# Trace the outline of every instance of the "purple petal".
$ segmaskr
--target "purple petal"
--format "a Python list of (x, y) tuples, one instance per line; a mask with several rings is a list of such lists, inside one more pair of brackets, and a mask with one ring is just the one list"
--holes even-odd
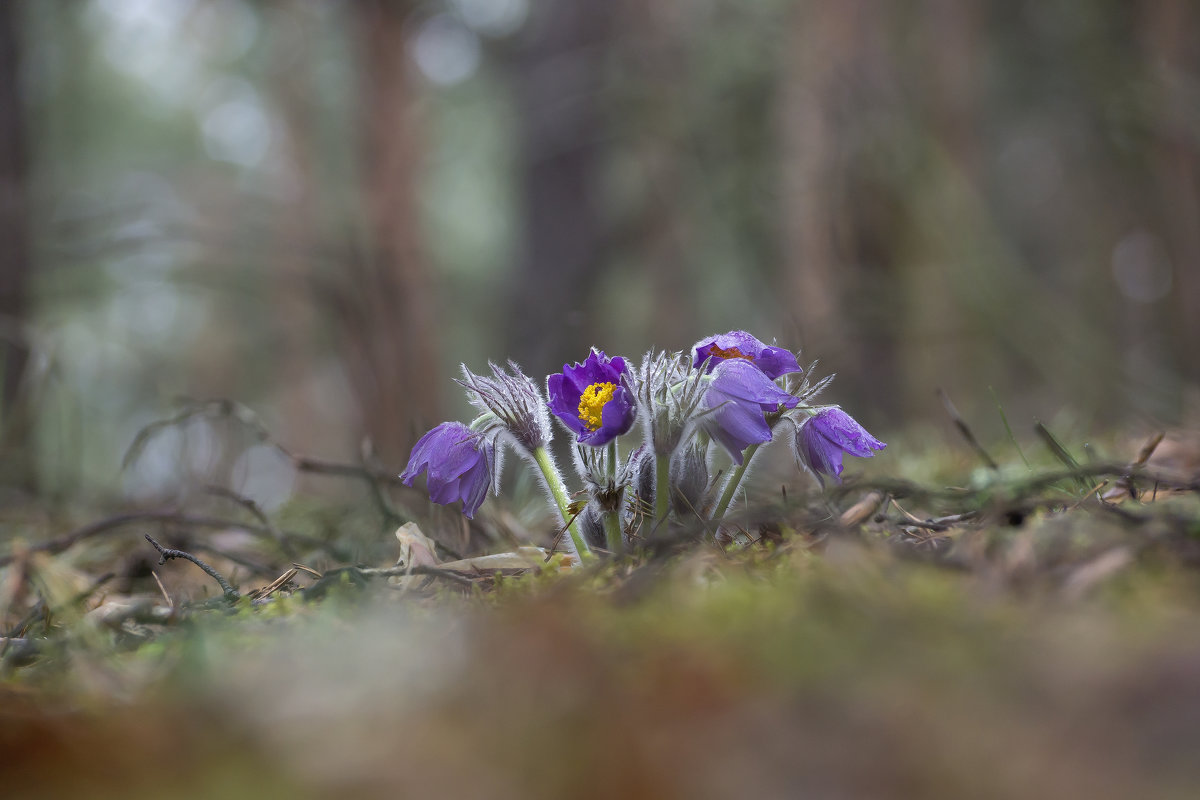
[(405, 470), (401, 475), (401, 480), (407, 485), (411, 486), (416, 477), (423, 471), (428, 468), (432, 460), (436, 458), (444, 446), (448, 435), (452, 441), (456, 433), (456, 427), (469, 431), (462, 423), (444, 422), (432, 429), (419, 439), (411, 452), (409, 462)]
[(766, 410), (772, 410), (781, 404), (789, 408), (795, 407), (799, 401), (796, 397), (782, 390), (769, 378), (751, 363), (740, 359), (723, 360), (717, 367), (711, 388), (731, 398), (759, 403)]
[(772, 346), (765, 346), (755, 358), (754, 363), (769, 377), (773, 379), (789, 373), (802, 371), (793, 353), (784, 348)]
[(463, 505), (463, 513), (469, 519), (473, 519), (474, 515), (486, 497), (491, 481), (489, 465), (488, 460), (480, 459), (472, 469), (462, 477), (462, 490), (460, 494)]
[(627, 432), (632, 426), (636, 413), (636, 408), (626, 388), (618, 385), (614, 392), (612, 399), (603, 408), (601, 414), (601, 428), (616, 430), (621, 434)]
[[(789, 373), (801, 370), (793, 354), (785, 349), (768, 345), (745, 331), (733, 331), (702, 340), (694, 346), (694, 366), (698, 367), (711, 357), (709, 372), (719, 363), (729, 360), (746, 360), (753, 364), (769, 377), (773, 379)], [(734, 350), (741, 355), (726, 359), (715, 351), (729, 351)]]
[(848, 454), (860, 457), (872, 457), (873, 451), (884, 449), (886, 445), (871, 435), (855, 420), (838, 407), (830, 407), (821, 410), (802, 424), (797, 432), (795, 441), (797, 457), (816, 473), (830, 475), (840, 482), (840, 475), (843, 470), (843, 455)]
[(431, 460), (429, 467), (430, 480), (447, 481), (454, 480), (472, 468), (481, 459), (481, 453), (477, 447), (474, 435), (468, 431), (466, 437), (459, 439), (447, 439), (443, 448), (436, 458)]
[(816, 431), (834, 446), (852, 455), (859, 457), (870, 457), (874, 451), (887, 447), (884, 443), (874, 437), (849, 415), (836, 406), (821, 411), (813, 420), (817, 424)]
[(712, 422), (706, 426), (712, 436), (724, 446), (738, 465), (743, 464), (743, 451), (752, 444), (760, 444), (770, 441), (772, 437), (771, 429), (764, 419), (761, 409), (755, 404), (748, 407), (740, 405), (735, 401), (730, 401), (712, 415)]
[(437, 478), (431, 474), (427, 482), (427, 488), (430, 499), (437, 504), (447, 505), (460, 499), (460, 477), (456, 476), (444, 479)]
[(562, 373), (557, 373), (549, 376), (547, 385), (549, 398), (548, 407), (552, 413), (560, 419), (571, 430), (577, 434), (585, 433), (588, 429), (579, 418), (579, 413), (578, 409), (582, 393), (568, 377)]
[(604, 353), (593, 349), (584, 362), (571, 365), (564, 365), (563, 374), (580, 395), (589, 386), (596, 383), (619, 383), (621, 377), (627, 370), (624, 359), (620, 357), (609, 359)]
[(771, 429), (764, 416), (765, 412), (777, 410), (780, 406), (793, 407), (799, 402), (797, 398), (779, 389), (770, 378), (752, 364), (742, 359), (729, 359), (718, 364), (705, 400), (708, 407), (718, 409), (704, 427), (724, 446), (738, 464), (742, 463), (742, 453), (748, 445), (769, 442), (772, 437)]
[(448, 504), (461, 500), (465, 515), (471, 518), (485, 497), (491, 482), (491, 465), (494, 460), (494, 448), (480, 435), (461, 423), (447, 422), (437, 426), (422, 437), (414, 447), (408, 464), (400, 479), (409, 486), (421, 472), (427, 472), (426, 487), (431, 500), (440, 504)]
[(814, 471), (830, 475), (840, 482), (840, 476), (843, 470), (843, 451), (814, 428), (805, 439), (804, 448), (808, 462)]
[[(629, 430), (636, 415), (636, 407), (624, 386), (624, 380), (630, 370), (622, 357), (609, 358), (603, 351), (593, 349), (583, 363), (564, 365), (563, 372), (548, 376), (547, 385), (549, 398), (548, 407), (577, 437), (578, 442), (595, 446), (606, 444)], [(615, 384), (613, 396), (604, 406), (601, 412), (600, 427), (593, 431), (580, 417), (579, 406), (583, 394), (591, 385), (605, 383)]]

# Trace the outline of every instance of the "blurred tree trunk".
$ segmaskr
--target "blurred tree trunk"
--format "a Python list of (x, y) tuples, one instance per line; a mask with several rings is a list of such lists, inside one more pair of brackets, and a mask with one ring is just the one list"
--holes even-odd
[(343, 319), (349, 344), (352, 380), (362, 408), (364, 427), (383, 457), (394, 463), (401, 462), (418, 436), (442, 414), (439, 404), (443, 384), (435, 325), (436, 299), (421, 242), (418, 201), (421, 144), (416, 76), (407, 48), (408, 20), (413, 5), (406, 2), (361, 2), (345, 6), (355, 16), (363, 45), (362, 96), (364, 142), (362, 176), (365, 186), (368, 248), (361, 258), (351, 259), (350, 290), (356, 312)]
[(31, 269), (28, 196), (29, 157), (24, 128), (26, 119), (21, 94), (20, 20), (22, 4), (4, 1), (0, 6), (0, 330), (4, 334), (0, 341), (2, 379), (0, 397), (0, 483), (29, 487), (33, 481), (27, 412), (22, 403), (21, 390), (29, 355), (24, 326), (28, 311), (27, 285)]
[[(970, 319), (987, 318), (985, 297), (1005, 296), (1004, 285), (1010, 276), (990, 259), (981, 261), (990, 215), (984, 204), (977, 132), (980, 88), (979, 83), (981, 0), (926, 0), (921, 4), (923, 24), (917, 29), (913, 56), (907, 65), (914, 93), (919, 97), (918, 122), (936, 154), (922, 176), (908, 187), (921, 229), (919, 250), (896, 270), (895, 281), (902, 295), (902, 311), (913, 333), (895, 356), (909, 413), (933, 405), (934, 389), (941, 388), (959, 399), (978, 394), (984, 376), (975, 372)], [(999, 339), (1006, 323), (992, 319)]]
[(794, 320), (807, 355), (840, 372), (841, 395), (861, 399), (860, 408), (895, 409), (901, 380), (892, 326), (899, 243), (897, 196), (864, 151), (863, 118), (845, 113), (846, 108), (865, 107), (885, 116), (895, 78), (893, 54), (886, 52), (887, 20), (878, 8), (865, 0), (850, 0), (837, 4), (807, 3), (798, 5), (788, 22), (791, 46), (787, 48), (780, 87), (782, 247)]
[(281, 439), (300, 452), (323, 452), (321, 429), (315, 423), (314, 399), (312, 395), (316, 353), (314, 331), (317, 324), (312, 288), (312, 273), (322, 266), (315, 256), (321, 251), (314, 194), (314, 169), (313, 116), (317, 108), (313, 93), (311, 59), (316, 31), (310, 0), (291, 0), (269, 9), (272, 48), (271, 77), (283, 124), (281, 150), (291, 171), (293, 189), (279, 212), (271, 273), (273, 319), (280, 347), (277, 356), (278, 409), (282, 417)]
[(640, 218), (631, 226), (636, 233), (633, 257), (650, 278), (650, 290), (657, 301), (648, 323), (649, 343), (661, 348), (683, 348), (705, 332), (695, 330), (695, 296), (687, 267), (688, 236), (685, 211), (683, 149), (686, 131), (679, 129), (687, 114), (679, 89), (688, 82), (686, 35), (689, 10), (680, 0), (633, 0), (621, 4), (618, 36), (624, 61), (640, 77), (634, 114), (632, 147), (643, 177), (645, 189)]
[[(1178, 327), (1175, 332), (1177, 362), (1186, 380), (1200, 385), (1200, 350), (1195, 346), (1200, 340), (1200, 157), (1194, 132), (1194, 81), (1200, 73), (1200, 14), (1190, 0), (1162, 0), (1139, 9), (1143, 15), (1141, 43), (1152, 69), (1159, 117), (1152, 121), (1157, 134), (1152, 153), (1155, 184), (1165, 225), (1164, 235), (1172, 262)], [(1169, 336), (1165, 330), (1155, 346), (1164, 346)], [(1191, 414), (1200, 414), (1200, 408), (1191, 408)]]
[(789, 20), (790, 44), (786, 51), (780, 97), (783, 225), (782, 246), (792, 302), (805, 349), (838, 364), (849, 356), (850, 342), (845, 317), (840, 312), (845, 265), (835, 242), (837, 208), (834, 203), (839, 161), (838, 129), (833, 113), (838, 94), (858, 53), (858, 4), (853, 1), (832, 6), (799, 4)]
[(601, 93), (604, 61), (611, 34), (615, 3), (586, 0), (557, 0), (535, 4), (512, 64), (519, 130), (520, 190), (524, 210), (522, 252), (511, 298), (508, 353), (535, 373), (581, 357), (576, 344), (595, 332), (589, 315), (605, 236), (599, 197), (605, 130)]

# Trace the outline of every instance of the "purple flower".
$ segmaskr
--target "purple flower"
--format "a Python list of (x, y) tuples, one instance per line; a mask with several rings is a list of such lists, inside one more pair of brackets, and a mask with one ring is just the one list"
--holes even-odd
[(427, 487), (430, 498), (434, 503), (449, 504), (461, 499), (465, 516), (472, 519), (484, 499), (491, 483), (495, 467), (495, 447), (487, 438), (459, 422), (444, 422), (425, 434), (413, 448), (408, 465), (400, 478), (409, 487), (421, 472), (428, 470)]
[(705, 429), (728, 450), (736, 463), (740, 465), (743, 460), (743, 452), (749, 445), (771, 441), (772, 430), (763, 413), (777, 411), (781, 405), (791, 409), (798, 404), (799, 399), (778, 388), (766, 374), (749, 361), (741, 359), (729, 359), (717, 364), (705, 400), (708, 407), (716, 410), (706, 417)]
[(823, 409), (799, 426), (795, 439), (795, 452), (799, 462), (809, 467), (819, 477), (821, 473), (832, 476), (838, 483), (843, 469), (842, 461), (844, 453), (859, 457), (872, 457), (873, 451), (884, 449), (886, 445), (874, 437), (849, 415), (834, 405)]
[(609, 358), (603, 352), (593, 349), (584, 363), (564, 365), (563, 372), (548, 377), (549, 409), (575, 434), (580, 443), (598, 447), (604, 445), (630, 430), (636, 415), (636, 406), (631, 392), (627, 387), (629, 369), (622, 357)]
[(707, 359), (711, 359), (708, 371), (711, 372), (720, 361), (732, 359), (741, 359), (753, 364), (772, 379), (801, 370), (794, 354), (783, 348), (768, 345), (745, 331), (732, 331), (728, 333), (709, 337), (697, 343), (693, 349), (695, 355), (694, 366), (700, 367)]

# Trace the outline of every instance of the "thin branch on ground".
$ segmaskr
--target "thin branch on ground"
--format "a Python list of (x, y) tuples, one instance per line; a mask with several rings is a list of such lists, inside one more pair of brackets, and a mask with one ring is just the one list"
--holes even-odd
[(229, 582), (214, 569), (202, 560), (191, 554), (181, 550), (165, 548), (149, 535), (145, 534), (146, 539), (160, 554), (159, 566), (165, 564), (167, 560), (179, 558), (190, 561), (199, 567), (219, 584), (226, 598), (232, 601), (238, 600), (240, 595)]
[[(142, 511), (116, 515), (90, 523), (62, 536), (25, 546), (27, 552), (61, 553), (81, 541), (115, 531), (127, 525), (142, 522), (163, 522), (186, 527), (241, 530), (253, 534), (270, 537), (271, 531), (260, 525), (213, 517), (188, 515), (177, 511)], [(15, 553), (0, 554), (0, 567), (9, 566), (16, 557)], [(286, 533), (289, 538), (309, 539), (298, 534)]]
[(151, 573), (163, 596), (168, 606), (173, 612), (175, 608), (175, 604), (158, 575), (156, 571), (152, 570)]
[(250, 430), (258, 440), (273, 447), (292, 463), (298, 471), (313, 474), (362, 479), (374, 483), (385, 483), (395, 486), (404, 486), (397, 474), (370, 463), (359, 465), (342, 463), (296, 454), (274, 439), (270, 432), (253, 410), (242, 404), (226, 399), (216, 399), (195, 402), (171, 417), (151, 423), (139, 431), (123, 457), (122, 468), (126, 468), (136, 459), (150, 439), (160, 430), (181, 424), (196, 416), (214, 418), (233, 419)]
[[(412, 565), (410, 566), (383, 568), (356, 568), (362, 575), (370, 577), (397, 577), (417, 575), (423, 575), (442, 578), (463, 585), (474, 585), (475, 581), (468, 577), (458, 572), (425, 565)], [(501, 572), (505, 570), (496, 570), (492, 571), (480, 571), (480, 577), (488, 577), (494, 572)]]
[[(1165, 437), (1165, 432), (1158, 432), (1149, 438), (1141, 448), (1132, 466), (1140, 467), (1146, 464)], [(1125, 490), (1133, 500), (1139, 500), (1139, 493), (1132, 477), (1127, 475), (1117, 482), (1117, 488)]]
[(841, 526), (849, 528), (861, 524), (876, 514), (887, 498), (884, 493), (877, 491), (866, 492), (857, 502), (841, 513), (838, 521)]
[(249, 592), (247, 596), (252, 600), (264, 600), (274, 593), (288, 586), (299, 572), (298, 568), (292, 567), (287, 570), (268, 585)]
[[(154, 422), (139, 431), (123, 457), (122, 469), (126, 468), (137, 459), (149, 440), (160, 431), (183, 423), (196, 416), (220, 419), (230, 419), (245, 427), (258, 441), (271, 447), (288, 460), (297, 472), (335, 477), (351, 478), (366, 481), (373, 500), (383, 518), (385, 527), (413, 519), (413, 514), (402, 506), (398, 506), (387, 492), (388, 488), (408, 488), (400, 479), (398, 472), (388, 470), (376, 462), (369, 440), (365, 440), (361, 453), (361, 463), (356, 465), (331, 461), (297, 454), (275, 439), (253, 410), (242, 404), (225, 398), (194, 402), (167, 419)], [(279, 538), (280, 546), (287, 547), (288, 538), (303, 541), (301, 537), (290, 534)], [(273, 527), (259, 511), (256, 516), (269, 532)], [(295, 559), (294, 552), (285, 552), (289, 559)], [(340, 554), (330, 553), (343, 561)]]

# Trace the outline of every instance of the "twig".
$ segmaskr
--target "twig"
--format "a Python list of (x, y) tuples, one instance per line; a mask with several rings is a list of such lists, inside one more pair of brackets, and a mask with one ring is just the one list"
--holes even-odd
[[(473, 586), (475, 582), (469, 578), (454, 571), (423, 565), (412, 565), (403, 567), (381, 568), (357, 568), (362, 575), (370, 577), (391, 577), (417, 575), (426, 575), (446, 579), (460, 584)], [(483, 575), (490, 575), (491, 571), (479, 573)]]
[(557, 529), (552, 539), (550, 548), (548, 549), (545, 561), (549, 562), (550, 560), (557, 551), (558, 546), (562, 543), (571, 526), (586, 508), (587, 501), (573, 501), (568, 508), (572, 513), (569, 519), (565, 521), (561, 527)]
[(232, 585), (214, 569), (202, 560), (185, 551), (165, 548), (149, 535), (145, 534), (146, 540), (151, 543), (160, 554), (159, 566), (165, 564), (167, 560), (181, 558), (190, 561), (199, 567), (219, 584), (226, 598), (232, 601), (238, 600), (241, 596)]
[(954, 525), (961, 522), (969, 521), (978, 517), (978, 512), (971, 511), (934, 518), (922, 519), (904, 509), (894, 498), (890, 498), (891, 503), (907, 520), (907, 525), (937, 532), (943, 532), (949, 529)]
[(363, 479), (372, 482), (388, 483), (394, 486), (405, 486), (397, 474), (374, 468), (349, 464), (328, 461), (310, 457), (293, 455), (285, 448), (277, 443), (271, 443), (281, 452), (290, 458), (298, 471), (331, 476)]
[(1106, 486), (1109, 484), (1109, 480), (1105, 479), (1096, 485), (1090, 490), (1077, 502), (1071, 506), (1069, 510), (1074, 510), (1078, 508), (1091, 497), (1095, 495)]
[[(383, 519), (384, 529), (406, 522), (406, 517), (397, 510), (378, 479), (372, 477), (368, 481), (372, 497)], [(364, 471), (369, 474), (380, 474), (381, 471), (375, 459), (374, 445), (368, 437), (362, 441), (360, 448), (360, 457)]]
[(950, 417), (959, 431), (967, 442), (976, 452), (984, 462), (986, 466), (992, 470), (998, 470), (998, 466), (979, 442), (946, 393), (943, 389), (938, 388), (937, 392), (947, 413)]
[[(136, 460), (151, 438), (163, 429), (181, 424), (196, 416), (233, 420), (248, 429), (257, 440), (273, 448), (291, 463), (296, 472), (360, 479), (367, 481), (373, 499), (383, 518), (385, 526), (411, 518), (412, 514), (406, 508), (395, 504), (384, 489), (405, 487), (396, 471), (389, 471), (376, 464), (369, 440), (364, 442), (361, 465), (340, 463), (296, 454), (275, 439), (253, 410), (246, 405), (227, 399), (211, 399), (192, 402), (172, 417), (154, 422), (139, 431), (123, 457), (122, 469), (126, 468)], [(303, 537), (293, 535), (283, 536), (259, 513), (255, 513), (264, 524), (263, 530), (275, 537), (289, 559), (296, 558), (286, 541), (290, 538), (304, 541)], [(316, 543), (339, 559), (343, 559), (343, 555), (335, 552), (325, 543)]]
[(152, 570), (152, 574), (169, 608), (174, 612), (174, 603), (158, 575), (156, 571)]
[(933, 518), (928, 521), (931, 524), (947, 526), (976, 519), (980, 515), (975, 511), (968, 511), (966, 512)]
[(322, 573), (310, 567), (297, 563), (293, 562), (292, 567), (305, 572), (317, 579), (322, 578)]
[[(1158, 432), (1145, 442), (1132, 466), (1140, 467), (1146, 464), (1164, 438), (1166, 432)], [(1118, 481), (1117, 488), (1125, 490), (1134, 501), (1139, 500), (1139, 494), (1131, 475), (1125, 475)], [(1158, 488), (1155, 484), (1155, 493)]]
[[(90, 523), (62, 536), (24, 547), (27, 552), (44, 552), (55, 554), (65, 551), (80, 541), (116, 530), (126, 525), (139, 522), (163, 522), (177, 524), (184, 527), (236, 529), (259, 535), (271, 536), (271, 531), (259, 525), (218, 518), (186, 515), (175, 511), (144, 511), (116, 515)], [(0, 568), (9, 565), (16, 557), (15, 553), (0, 554)]]
[(298, 573), (299, 569), (292, 567), (287, 570), (268, 585), (252, 591), (247, 594), (253, 600), (261, 600), (267, 598), (273, 593), (287, 586)]
[(842, 527), (850, 528), (859, 525), (875, 514), (885, 499), (885, 495), (878, 491), (867, 492), (860, 500), (840, 514), (839, 523)]
[(1143, 446), (1134, 462), (1134, 466), (1144, 466), (1165, 437), (1165, 432), (1159, 432), (1148, 440)]
[(122, 468), (126, 468), (138, 457), (151, 437), (160, 430), (183, 423), (196, 416), (233, 419), (248, 428), (258, 440), (273, 447), (289, 460), (298, 471), (316, 474), (364, 479), (373, 483), (387, 483), (397, 487), (403, 485), (397, 474), (369, 465), (357, 465), (334, 462), (312, 457), (297, 455), (275, 440), (268, 429), (258, 418), (257, 414), (247, 406), (227, 399), (195, 401), (172, 417), (154, 422), (139, 431), (123, 457)]

